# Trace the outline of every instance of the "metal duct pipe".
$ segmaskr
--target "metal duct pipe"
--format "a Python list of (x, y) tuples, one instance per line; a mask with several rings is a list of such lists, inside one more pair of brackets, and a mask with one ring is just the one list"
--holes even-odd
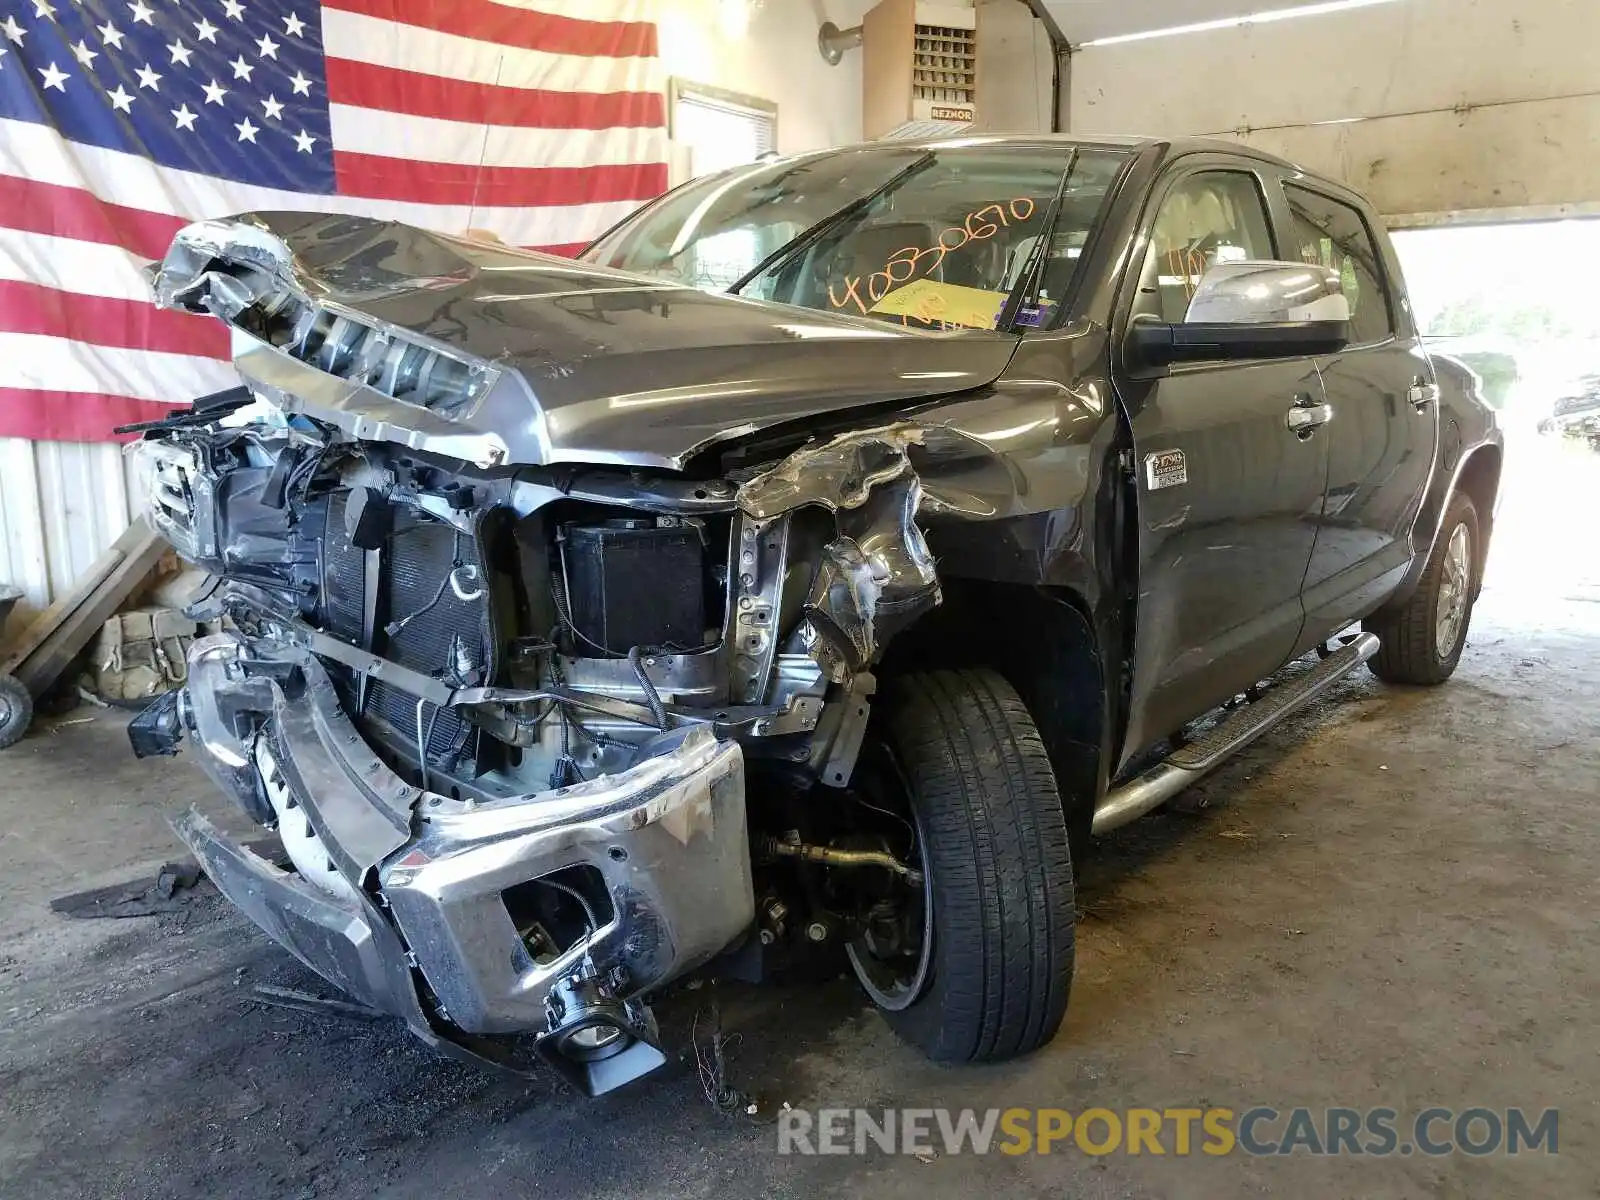
[(863, 43), (863, 27), (858, 25), (842, 30), (833, 21), (824, 21), (818, 29), (817, 42), (819, 53), (828, 64), (835, 66), (839, 64), (847, 50), (860, 47)]

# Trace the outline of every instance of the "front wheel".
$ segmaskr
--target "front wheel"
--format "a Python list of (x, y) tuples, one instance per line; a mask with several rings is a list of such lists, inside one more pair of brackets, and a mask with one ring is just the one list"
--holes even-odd
[(898, 679), (889, 697), (883, 740), (913, 816), (925, 886), (913, 907), (921, 912), (918, 943), (897, 946), (900, 958), (874, 963), (870, 943), (851, 949), (856, 972), (897, 1033), (936, 1061), (998, 1061), (1030, 1052), (1052, 1039), (1066, 1012), (1074, 966), (1075, 890), (1063, 805), (1041, 736), (1016, 691), (989, 669), (914, 673)]
[(1386, 682), (1431, 685), (1443, 682), (1453, 674), (1464, 648), (1476, 591), (1479, 556), (1479, 526), (1475, 508), (1468, 496), (1457, 492), (1448, 505), (1438, 538), (1415, 595), (1397, 614), (1381, 622), (1367, 622), (1366, 628), (1380, 638), (1380, 649), (1368, 664), (1373, 673)]

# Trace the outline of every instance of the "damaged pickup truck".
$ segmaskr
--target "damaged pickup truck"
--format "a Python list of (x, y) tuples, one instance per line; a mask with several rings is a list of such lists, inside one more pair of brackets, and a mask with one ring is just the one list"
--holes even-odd
[(526, 1070), (546, 1061), (591, 1094), (615, 1088), (665, 1060), (650, 998), (695, 971), (749, 979), (846, 964), (900, 1035), (941, 1061), (997, 1060), (1039, 1048), (1062, 1023), (1074, 970), (1074, 859), (1087, 839), (1154, 809), (1277, 720), (1367, 661), (1387, 681), (1442, 682), (1460, 657), (1489, 539), (1503, 443), (1469, 373), (1421, 348), (1391, 246), (1367, 204), (1344, 188), (1233, 144), (1008, 138), (866, 146), (766, 162), (694, 181), (639, 210), (573, 262), (368, 219), (265, 212), (188, 226), (154, 273), (159, 302), (227, 323), (242, 384), (142, 429), (155, 524), (214, 580), (195, 610), (228, 630), (194, 643), (186, 689), (143, 712), (130, 729), (138, 753), (171, 753), (187, 737), (217, 784), (281, 838), (294, 870), (265, 863), (192, 811), (177, 828), (222, 892), (313, 970), (443, 1049)]

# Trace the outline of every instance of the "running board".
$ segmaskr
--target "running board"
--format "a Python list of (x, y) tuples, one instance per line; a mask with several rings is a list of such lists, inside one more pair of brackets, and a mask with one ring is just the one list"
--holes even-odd
[(1092, 833), (1101, 834), (1120, 827), (1155, 809), (1257, 738), (1278, 721), (1305, 705), (1373, 656), (1380, 646), (1377, 636), (1363, 632), (1311, 670), (1269, 689), (1261, 699), (1244, 705), (1209, 730), (1203, 737), (1181, 748), (1139, 776), (1110, 790), (1097, 807), (1092, 822)]

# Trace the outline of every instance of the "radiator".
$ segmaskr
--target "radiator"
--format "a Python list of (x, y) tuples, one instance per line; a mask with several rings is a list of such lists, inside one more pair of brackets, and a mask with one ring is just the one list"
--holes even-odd
[[(497, 658), (488, 631), (487, 581), (476, 539), (448, 525), (401, 510), (396, 515), (393, 529), (381, 550), (373, 653), (438, 679), (449, 673), (453, 639), (463, 637), (492, 677)], [(361, 645), (366, 572), (365, 551), (351, 545), (344, 524), (345, 495), (332, 497), (323, 549), (324, 618), (328, 632), (355, 645)], [(416, 762), (418, 698), (388, 683), (370, 681), (359, 713), (353, 673), (328, 663), (345, 704), (360, 725), (377, 734), (410, 761)], [(469, 726), (452, 712), (425, 705), (423, 715), (429, 764), (436, 765), (464, 742)], [(462, 600), (447, 582), (456, 566), (477, 567), (477, 586), (463, 588), (468, 594), (483, 593), (473, 600)], [(390, 635), (384, 626), (403, 622), (403, 627)]]

